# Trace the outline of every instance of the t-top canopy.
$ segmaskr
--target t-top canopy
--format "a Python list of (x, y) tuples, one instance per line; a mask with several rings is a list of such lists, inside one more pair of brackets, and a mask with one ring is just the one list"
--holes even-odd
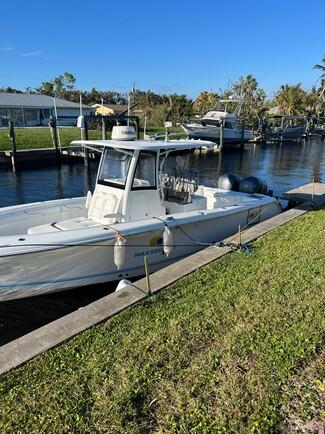
[(204, 147), (211, 147), (215, 146), (215, 143), (209, 141), (199, 140), (172, 140), (168, 141), (158, 140), (140, 140), (130, 141), (108, 140), (78, 140), (71, 142), (74, 145), (81, 145), (86, 146), (88, 145), (102, 147), (107, 147), (131, 150), (142, 150), (153, 151), (157, 152), (160, 150), (179, 150), (194, 149)]

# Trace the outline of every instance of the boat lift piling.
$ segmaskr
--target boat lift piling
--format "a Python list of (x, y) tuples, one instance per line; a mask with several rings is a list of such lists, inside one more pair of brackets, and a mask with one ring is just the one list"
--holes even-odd
[(244, 147), (244, 140), (245, 126), (243, 121), (241, 124), (241, 135), (240, 148), (243, 149)]
[(223, 119), (221, 123), (220, 134), (220, 138), (219, 147), (221, 151), (223, 149), (224, 141), (224, 132), (225, 122)]
[(54, 149), (55, 147), (56, 155), (57, 159), (59, 160), (61, 153), (59, 148), (59, 144), (58, 135), (56, 118), (52, 116), (51, 115), (49, 119), (48, 126), (49, 126), (53, 144)]
[(17, 162), (17, 157), (16, 142), (15, 137), (14, 124), (12, 120), (11, 119), (8, 121), (9, 131), (9, 136), (11, 144), (12, 151), (11, 154), (11, 158), (12, 170), (14, 171), (16, 170)]
[(106, 140), (106, 122), (104, 117), (102, 117), (101, 122), (102, 139), (102, 140)]

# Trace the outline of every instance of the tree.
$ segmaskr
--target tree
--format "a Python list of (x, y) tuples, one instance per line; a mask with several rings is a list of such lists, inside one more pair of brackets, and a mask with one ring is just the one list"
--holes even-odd
[(313, 69), (317, 69), (321, 71), (322, 71), (322, 73), (320, 77), (320, 79), (321, 79), (325, 78), (325, 54), (321, 60), (322, 64), (315, 64), (313, 68)]
[(317, 113), (317, 111), (319, 103), (319, 93), (316, 88), (314, 85), (311, 90), (312, 91), (306, 92), (305, 99), (305, 109), (308, 114), (313, 115)]
[(316, 110), (320, 111), (323, 109), (319, 106), (324, 106), (325, 100), (325, 54), (321, 60), (322, 64), (315, 64), (313, 68), (313, 69), (317, 69), (321, 71), (322, 72), (319, 78), (321, 81), (321, 86), (319, 90), (319, 97), (318, 101), (316, 105)]
[(241, 76), (239, 77), (238, 81), (233, 84), (230, 89), (234, 98), (239, 99), (242, 103), (241, 116), (244, 120), (246, 126), (252, 126), (257, 125), (260, 117), (264, 110), (264, 104), (266, 96), (265, 91), (258, 86), (258, 82), (252, 74), (250, 74), (245, 77)]
[(280, 108), (282, 115), (302, 115), (305, 113), (306, 105), (306, 93), (301, 87), (301, 83), (295, 85), (291, 85), (285, 84), (286, 85), (281, 85), (280, 89), (277, 93), (275, 99)]
[(192, 112), (192, 101), (187, 98), (186, 95), (179, 95), (175, 93), (173, 94), (168, 96), (170, 106), (169, 113), (169, 119), (175, 124), (180, 122), (184, 120), (190, 116)]
[(14, 88), (8, 87), (0, 87), (0, 92), (5, 93), (23, 93), (22, 91)]
[(57, 96), (62, 98), (66, 98), (68, 93), (72, 91), (74, 87), (76, 80), (72, 73), (64, 72), (64, 74), (53, 78), (54, 79), (44, 82), (42, 82), (40, 87), (36, 89), (39, 93), (51, 96)]
[(42, 82), (40, 87), (36, 89), (41, 94), (52, 96), (54, 96), (54, 86), (53, 82), (49, 81), (45, 81), (47, 82)]
[(202, 91), (198, 96), (193, 103), (192, 107), (194, 112), (198, 114), (203, 115), (208, 111), (213, 109), (215, 106), (219, 98), (219, 94), (209, 91)]

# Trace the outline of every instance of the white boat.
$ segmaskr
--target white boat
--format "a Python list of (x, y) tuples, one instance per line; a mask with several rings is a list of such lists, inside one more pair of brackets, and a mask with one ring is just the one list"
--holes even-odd
[(0, 301), (33, 296), (99, 283), (127, 279), (144, 274), (144, 256), (148, 257), (150, 271), (157, 270), (188, 255), (237, 232), (239, 224), (243, 227), (269, 218), (280, 212), (280, 206), (274, 198), (259, 194), (250, 194), (199, 185), (186, 166), (186, 159), (179, 155), (174, 166), (169, 170), (166, 162), (173, 157), (169, 155), (178, 150), (201, 147), (203, 142), (189, 141), (124, 141), (108, 140), (81, 142), (89, 147), (102, 150), (102, 154), (94, 193), (86, 197), (39, 202), (8, 207), (0, 209)]
[[(245, 129), (242, 131), (240, 112), (242, 104), (240, 101), (230, 100), (220, 100), (217, 104), (214, 110), (207, 112), (200, 120), (196, 120), (190, 123), (182, 124), (182, 127), (188, 136), (190, 138), (195, 139), (210, 140), (219, 144), (220, 142), (221, 128), (223, 124), (223, 135), (224, 147), (228, 144), (237, 144), (242, 141), (247, 141), (252, 138), (252, 134), (250, 130)], [(232, 114), (226, 110), (230, 103), (235, 103), (238, 105)]]

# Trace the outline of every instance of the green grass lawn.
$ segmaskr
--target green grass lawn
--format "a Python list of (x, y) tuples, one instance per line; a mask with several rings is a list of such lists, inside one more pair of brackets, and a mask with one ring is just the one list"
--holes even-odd
[[(17, 149), (31, 149), (53, 147), (53, 144), (51, 136), (50, 129), (46, 127), (42, 128), (15, 128), (15, 132)], [(60, 127), (59, 132), (62, 146), (68, 146), (72, 140), (80, 140), (80, 129), (75, 127)], [(11, 149), (10, 141), (7, 128), (0, 128), (0, 151)], [(88, 133), (89, 139), (101, 139), (101, 130), (89, 130)], [(147, 134), (151, 135), (160, 134), (164, 134), (165, 130), (164, 128), (151, 128), (147, 130)], [(172, 134), (176, 132), (178, 133), (183, 131), (179, 128), (175, 128), (171, 129)], [(184, 138), (186, 134), (181, 134), (178, 138)], [(143, 138), (143, 131), (140, 132), (140, 137)], [(110, 137), (110, 131), (106, 136)]]
[(325, 209), (307, 215), (273, 231), (253, 244), (255, 254), (232, 253), (184, 278), (168, 288), (52, 350), (0, 378), (0, 432), (7, 433), (186, 433), (288, 433), (298, 426), (306, 427), (318, 423), (323, 415), (321, 402), (324, 391)]
[[(17, 149), (31, 149), (53, 147), (53, 144), (51, 136), (50, 129), (45, 127), (46, 128), (15, 128), (15, 132)], [(59, 132), (62, 146), (68, 146), (72, 140), (80, 140), (80, 129), (72, 127), (60, 127)], [(10, 142), (7, 129), (2, 128), (0, 131), (0, 150), (6, 150), (11, 148)], [(101, 131), (97, 130), (89, 130), (89, 139), (101, 139)]]

